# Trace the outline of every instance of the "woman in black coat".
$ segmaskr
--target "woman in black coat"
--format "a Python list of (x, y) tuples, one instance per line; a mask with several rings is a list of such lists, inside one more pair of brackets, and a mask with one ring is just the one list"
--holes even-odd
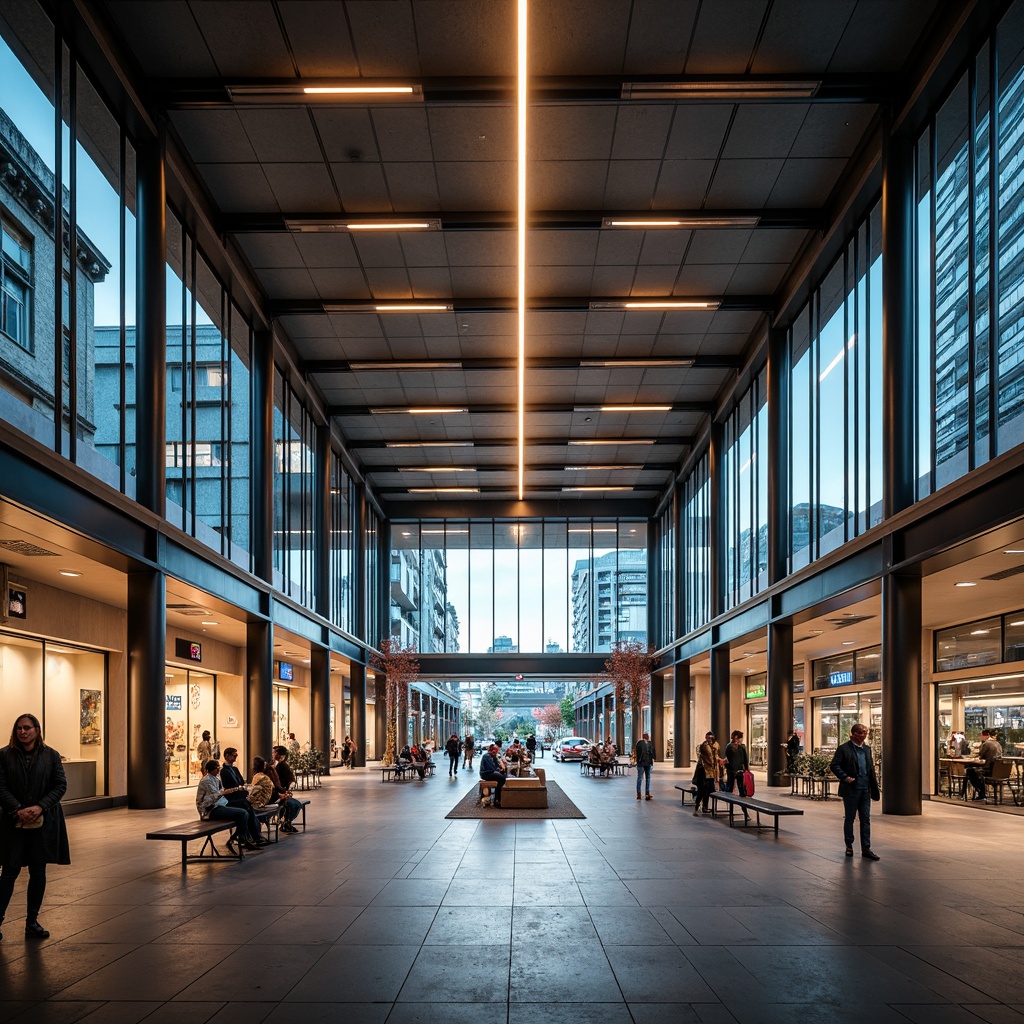
[(37, 921), (45, 890), (47, 863), (70, 864), (69, 843), (60, 801), (67, 789), (65, 774), (59, 753), (44, 744), (42, 730), (38, 719), (29, 713), (16, 718), (8, 747), (0, 748), (0, 924), (3, 919), (13, 894), (15, 882), (23, 867), (28, 866), (26, 939), (46, 939), (50, 935)]

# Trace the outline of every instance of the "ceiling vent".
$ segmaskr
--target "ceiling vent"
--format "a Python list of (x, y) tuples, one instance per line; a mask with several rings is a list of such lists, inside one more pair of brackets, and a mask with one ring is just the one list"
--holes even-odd
[(872, 615), (852, 615), (839, 618), (824, 619), (824, 621), (831, 625), (836, 629), (841, 629), (866, 621), (875, 617)]
[(207, 616), (213, 614), (210, 610), (197, 607), (190, 604), (168, 604), (166, 607), (167, 611), (172, 611), (184, 616), (191, 616), (198, 617)]
[(44, 556), (57, 557), (57, 552), (51, 551), (43, 548), (33, 543), (19, 539), (10, 539), (4, 540), (0, 539), (0, 548), (16, 554), (31, 557), (39, 557)]
[(984, 580), (998, 581), (1012, 577), (1024, 572), (1024, 565), (1019, 565), (1014, 567), (1008, 568), (986, 576), (982, 577)]

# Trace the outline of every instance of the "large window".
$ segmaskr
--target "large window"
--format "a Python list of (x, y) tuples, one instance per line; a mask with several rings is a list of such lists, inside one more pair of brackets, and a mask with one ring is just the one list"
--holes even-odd
[(684, 632), (688, 633), (700, 628), (710, 620), (710, 488), (708, 455), (704, 453), (684, 482), (681, 536), (683, 547), (683, 572), (682, 589), (684, 604)]
[(917, 459), (918, 497), (925, 496), (1024, 441), (1024, 207), (1024, 176), (1020, 154), (1024, 137), (1024, 5), (1016, 3), (1000, 23), (994, 37), (982, 48), (918, 140), (916, 155), (917, 218)]
[(726, 545), (726, 606), (732, 607), (763, 589), (767, 583), (767, 549), (768, 537), (767, 514), (767, 372), (763, 369), (739, 398), (725, 425), (725, 454), (723, 462), (725, 477), (725, 520), (723, 533)]
[(791, 369), (790, 476), (790, 570), (798, 569), (881, 521), (882, 508), (881, 247), (881, 213), (878, 204), (849, 240), (842, 257), (834, 264), (790, 328)]
[(329, 578), (330, 584), (331, 622), (350, 633), (354, 632), (353, 606), (354, 588), (355, 493), (352, 479), (346, 471), (340, 457), (335, 451), (331, 453), (331, 480), (330, 569)]
[(415, 641), (422, 652), (463, 651), (482, 653), (608, 651), (617, 640), (647, 641), (647, 529), (645, 521), (564, 520), (534, 521), (480, 520), (397, 523), (392, 524), (390, 633), (406, 642)]
[(657, 641), (658, 647), (671, 643), (676, 639), (675, 608), (675, 587), (676, 583), (675, 566), (676, 527), (675, 520), (676, 509), (674, 504), (670, 504), (661, 515), (659, 521), (658, 546), (658, 580), (660, 599), (660, 633)]

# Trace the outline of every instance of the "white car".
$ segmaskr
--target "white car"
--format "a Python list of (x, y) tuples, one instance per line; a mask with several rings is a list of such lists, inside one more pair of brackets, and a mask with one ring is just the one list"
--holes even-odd
[(573, 760), (580, 761), (586, 759), (591, 745), (590, 741), (580, 737), (571, 736), (555, 741), (552, 748), (552, 753), (555, 760), (566, 761)]

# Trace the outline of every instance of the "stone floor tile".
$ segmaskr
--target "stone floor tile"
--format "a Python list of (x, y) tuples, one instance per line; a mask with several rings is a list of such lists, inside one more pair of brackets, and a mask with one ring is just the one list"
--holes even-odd
[(398, 996), (398, 1003), (415, 1003), (425, 1006), (458, 1003), (507, 1003), (510, 950), (506, 945), (490, 945), (487, 940), (486, 930), (482, 929), (478, 941), (464, 946), (423, 946)]

